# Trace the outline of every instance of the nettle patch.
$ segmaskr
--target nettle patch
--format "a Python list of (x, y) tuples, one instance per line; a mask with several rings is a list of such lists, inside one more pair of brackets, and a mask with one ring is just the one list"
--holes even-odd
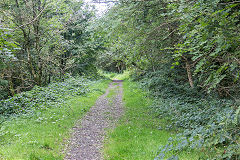
[(90, 81), (85, 78), (80, 77), (74, 78), (72, 77), (67, 79), (63, 82), (56, 82), (48, 85), (48, 87), (43, 87), (35, 86), (31, 91), (23, 92), (12, 97), (8, 99), (0, 101), (0, 113), (1, 117), (5, 117), (0, 120), (2, 121), (7, 117), (14, 115), (24, 114), (29, 113), (27, 114), (33, 113), (37, 109), (43, 109), (51, 107), (60, 107), (61, 105), (65, 103), (65, 101), (71, 97), (85, 94), (89, 91), (88, 87), (90, 83)]
[(177, 85), (177, 84), (158, 75), (150, 78), (150, 79), (142, 81), (142, 85), (148, 88), (152, 94), (156, 98), (155, 103), (150, 107), (159, 114), (159, 118), (166, 119), (169, 123), (168, 125), (159, 127), (169, 130), (176, 130), (179, 134), (174, 138), (170, 138), (167, 145), (160, 147), (158, 155), (155, 159), (166, 159), (166, 155), (172, 154), (171, 159), (178, 159), (178, 154), (185, 149), (190, 151), (194, 149), (201, 151), (200, 159), (223, 159), (236, 160), (240, 158), (240, 108), (234, 100), (226, 99), (221, 99), (207, 95), (202, 94), (195, 89), (190, 89), (189, 87)]

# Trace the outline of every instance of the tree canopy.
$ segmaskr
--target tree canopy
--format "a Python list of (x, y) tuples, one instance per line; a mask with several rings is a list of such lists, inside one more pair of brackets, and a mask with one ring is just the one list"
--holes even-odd
[(105, 51), (100, 51), (97, 63), (100, 68), (112, 71), (114, 66), (116, 71), (122, 71), (118, 68), (127, 68), (132, 73), (132, 77), (141, 82), (143, 86), (147, 88), (156, 100), (152, 107), (159, 117), (167, 119), (170, 123), (165, 129), (180, 128), (180, 134), (178, 138), (171, 139), (167, 145), (159, 149), (159, 154), (155, 159), (165, 159), (166, 152), (175, 153), (170, 159), (176, 159), (179, 152), (186, 149), (200, 149), (206, 153), (201, 159), (239, 159), (239, 132), (240, 116), (239, 112), (240, 78), (240, 34), (239, 30), (240, 26), (240, 2), (232, 0), (201, 0), (193, 1), (183, 0), (179, 1), (163, 0), (135, 1), (136, 0), (124, 1), (119, 0), (109, 11), (106, 15), (99, 19), (95, 29), (98, 35), (104, 38)]
[(217, 90), (222, 94), (230, 94), (234, 90), (239, 90), (239, 65), (240, 59), (239, 46), (240, 48), (239, 29), (240, 22), (239, 19), (239, 1), (222, 1), (218, 0), (210, 1), (184, 1), (152, 0), (150, 1), (119, 1), (103, 18), (99, 20), (98, 33), (104, 36), (106, 41), (105, 45), (108, 49), (108, 53), (103, 55), (107, 60), (110, 55), (112, 61), (107, 63), (119, 61), (124, 61), (124, 65), (137, 69), (141, 72), (156, 71), (160, 69), (164, 66), (168, 66), (168, 71), (182, 70), (182, 75), (189, 83), (191, 87), (199, 86), (209, 92), (213, 90)]
[(54, 80), (63, 79), (65, 74), (82, 74), (96, 71), (93, 61), (95, 60), (96, 52), (99, 47), (97, 41), (93, 41), (93, 35), (88, 27), (94, 16), (94, 12), (92, 8), (86, 5), (81, 1), (70, 0), (66, 1), (48, 0), (4, 0), (0, 2), (0, 11), (1, 15), (0, 19), (1, 23), (0, 29), (1, 39), (0, 38), (1, 66), (0, 74), (1, 80), (1, 98), (2, 98), (8, 95), (13, 95), (22, 91), (31, 89), (35, 85), (43, 86)]
[[(165, 128), (181, 133), (178, 138), (169, 140), (168, 144), (160, 149), (157, 159), (164, 159), (165, 151), (171, 151), (176, 154), (186, 148), (196, 149), (208, 152), (203, 158), (210, 159), (238, 159), (240, 155), (240, 144), (239, 140), (240, 130), (240, 43), (240, 0), (197, 0), (193, 1), (185, 0), (110, 0), (94, 1), (98, 3), (109, 3), (114, 4), (103, 16), (96, 15), (93, 8), (78, 0), (1, 0), (0, 7), (0, 99), (5, 99), (9, 96), (16, 96), (2, 102), (2, 113), (7, 112), (11, 114), (18, 111), (11, 108), (19, 99), (16, 94), (39, 86), (40, 90), (31, 90), (40, 92), (39, 95), (44, 96), (41, 88), (52, 82), (58, 81), (67, 90), (78, 84), (77, 79), (67, 80), (73, 84), (68, 86), (64, 83), (65, 77), (89, 75), (96, 78), (99, 69), (110, 72), (122, 72), (128, 69), (132, 79), (137, 80), (148, 90), (150, 95), (157, 100), (151, 107), (159, 117), (163, 117), (170, 123)], [(32, 100), (30, 96), (19, 106), (24, 108), (25, 104)], [(172, 155), (172, 159), (177, 159), (176, 155)], [(54, 94), (53, 99), (59, 96)], [(58, 87), (58, 82), (53, 84)]]

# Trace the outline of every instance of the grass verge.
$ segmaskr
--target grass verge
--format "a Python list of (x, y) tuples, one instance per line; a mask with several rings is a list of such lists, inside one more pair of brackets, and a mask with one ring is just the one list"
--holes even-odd
[(106, 77), (112, 80), (124, 80), (129, 79), (130, 71), (125, 71), (122, 73), (121, 74), (117, 73), (109, 72), (105, 72), (101, 70), (99, 70), (99, 74), (103, 76), (104, 77)]
[(111, 78), (114, 80), (125, 80), (129, 79), (130, 71), (124, 71), (123, 73), (119, 74), (117, 74), (113, 77)]
[(13, 160), (59, 160), (63, 159), (64, 155), (62, 152), (64, 148), (64, 139), (68, 139), (70, 136), (70, 132), (76, 121), (82, 117), (89, 109), (90, 107), (94, 105), (97, 99), (105, 90), (108, 87), (109, 81), (102, 81), (92, 85), (90, 89), (94, 91), (89, 93), (85, 96), (81, 96), (75, 97), (69, 100), (65, 105), (60, 108), (49, 108), (44, 110), (40, 110), (35, 113), (34, 112), (34, 116), (28, 117), (29, 116), (24, 116), (12, 119), (1, 124), (0, 133), (0, 159)]
[[(125, 114), (122, 118), (118, 126), (113, 130), (109, 131), (104, 147), (104, 155), (106, 160), (153, 160), (157, 155), (158, 150), (161, 145), (165, 145), (170, 137), (175, 137), (176, 133), (164, 130), (160, 130), (159, 127), (165, 125), (160, 123), (168, 123), (163, 120), (159, 120), (150, 110), (148, 106), (151, 104), (151, 100), (146, 97), (142, 90), (137, 89), (137, 84), (126, 80), (123, 84), (124, 90), (124, 94), (123, 98), (125, 105)], [(194, 160), (199, 158), (196, 152), (190, 150), (188, 151), (183, 151), (179, 157), (181, 159), (185, 159)]]

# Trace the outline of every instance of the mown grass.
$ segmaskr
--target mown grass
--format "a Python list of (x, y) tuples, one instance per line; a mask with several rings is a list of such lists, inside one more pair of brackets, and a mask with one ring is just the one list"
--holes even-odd
[(0, 126), (1, 131), (0, 136), (0, 159), (15, 160), (54, 160), (59, 160), (63, 159), (64, 155), (63, 150), (65, 146), (66, 141), (70, 136), (70, 132), (76, 121), (82, 117), (84, 113), (88, 111), (91, 106), (93, 106), (98, 97), (104, 92), (108, 85), (110, 81), (104, 81), (93, 84), (90, 88), (94, 91), (89, 93), (85, 96), (81, 96), (75, 97), (71, 99), (64, 105), (60, 108), (50, 108), (43, 110), (37, 110), (33, 116), (22, 116), (5, 122)]
[[(159, 120), (153, 113), (151, 113), (148, 107), (151, 103), (150, 99), (146, 98), (145, 94), (139, 89), (137, 89), (137, 84), (133, 83), (134, 82), (125, 81), (123, 87), (124, 85), (124, 94), (123, 98), (125, 105), (125, 113), (117, 127), (113, 130), (109, 131), (107, 138), (104, 145), (104, 151), (105, 159), (110, 160), (153, 160), (157, 155), (158, 150), (161, 145), (165, 145), (170, 137), (175, 137), (176, 133), (168, 131), (159, 129), (159, 126), (164, 126), (167, 122), (163, 120)], [(179, 157), (181, 159), (187, 159), (191, 160), (198, 159), (197, 153), (190, 150), (188, 151), (183, 151)]]

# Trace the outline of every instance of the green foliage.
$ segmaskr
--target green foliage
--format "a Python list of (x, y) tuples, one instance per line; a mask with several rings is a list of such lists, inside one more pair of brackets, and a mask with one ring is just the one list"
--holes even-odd
[(167, 4), (163, 1), (156, 1), (134, 2), (129, 1), (129, 2), (116, 5), (101, 19), (99, 21), (98, 34), (105, 38), (105, 44), (104, 44), (107, 49), (106, 53), (100, 55), (100, 63), (102, 58), (106, 60), (103, 66), (111, 64), (115, 62), (122, 61), (123, 65), (141, 70), (157, 70), (159, 63), (168, 63), (170, 59), (167, 51), (161, 49), (164, 47), (169, 47), (179, 38), (173, 39), (168, 39), (168, 36), (161, 35), (171, 33), (172, 38), (174, 34), (177, 36), (174, 31), (172, 34), (174, 27), (168, 28), (167, 29), (168, 25), (164, 25), (164, 23), (168, 24), (167, 19), (163, 18), (162, 13)]
[[(152, 100), (147, 97), (145, 92), (139, 88), (139, 84), (126, 80), (123, 82), (124, 92), (123, 99), (125, 106), (125, 113), (117, 126), (114, 130), (110, 130), (105, 143), (104, 147), (105, 155), (105, 159), (110, 160), (118, 160), (122, 159), (127, 160), (152, 160), (156, 157), (159, 145), (165, 145), (170, 136), (175, 136), (175, 132), (170, 132), (163, 129), (160, 129), (159, 125), (164, 126), (167, 121), (159, 121), (158, 117), (148, 108), (152, 104)], [(180, 154), (180, 159), (197, 160), (199, 156), (198, 157), (198, 152), (189, 152), (187, 151)], [(166, 157), (171, 157), (171, 154), (167, 154)]]
[(72, 12), (75, 14), (70, 18), (66, 28), (62, 34), (64, 38), (65, 39), (70, 42), (72, 42), (65, 46), (66, 50), (62, 55), (63, 59), (62, 63), (63, 67), (68, 66), (66, 70), (68, 72), (73, 74), (74, 75), (90, 75), (94, 76), (95, 73), (96, 75), (97, 70), (95, 64), (97, 51), (98, 52), (101, 48), (98, 40), (93, 40), (94, 34), (92, 28), (90, 27), (91, 21), (91, 20), (94, 16), (94, 13), (89, 9), (91, 8), (84, 8), (77, 2), (72, 2), (71, 6), (72, 8)]
[(173, 10), (180, 19), (179, 34), (184, 35), (182, 41), (176, 46), (179, 48), (175, 53), (174, 58), (178, 60), (185, 58), (191, 59), (192, 63), (194, 63), (194, 76), (199, 79), (200, 85), (206, 88), (209, 92), (215, 89), (217, 89), (228, 94), (233, 90), (230, 89), (239, 90), (239, 56), (240, 58), (239, 46), (240, 42), (238, 29), (240, 26), (239, 20), (240, 12), (239, 14), (240, 2), (233, 2), (214, 0), (208, 0), (206, 1), (192, 1), (191, 3), (183, 1), (179, 3), (171, 4)]
[(12, 33), (9, 31), (12, 31), (8, 28), (2, 28), (1, 24), (0, 27), (0, 48), (1, 58), (3, 58), (4, 54), (7, 55), (5, 54), (9, 54), (15, 49), (19, 47), (13, 42), (12, 41)]
[(170, 138), (168, 144), (160, 148), (158, 157), (155, 159), (164, 159), (165, 154), (170, 151), (175, 151), (171, 153), (177, 156), (184, 150), (189, 149), (204, 150), (205, 154), (201, 157), (204, 159), (208, 159), (239, 158), (240, 149), (239, 142), (239, 130), (240, 122), (239, 105), (230, 99), (223, 99), (202, 93), (195, 89), (192, 89), (187, 86), (181, 85), (168, 78), (167, 76), (157, 72), (146, 75), (144, 79), (142, 79), (142, 85), (147, 88), (156, 99), (151, 108), (157, 113), (160, 119), (165, 119), (170, 123), (164, 127), (168, 130), (175, 130), (179, 132), (177, 138)]
[(8, 93), (7, 89), (6, 89), (8, 85), (8, 81), (1, 79), (0, 80), (0, 100), (6, 97), (7, 97)]
[[(106, 89), (108, 87), (109, 81), (103, 80), (105, 81), (91, 81), (89, 88), (90, 92), (86, 94), (69, 98), (62, 104), (55, 107), (53, 106), (35, 109), (33, 113), (25, 114), (17, 117), (15, 116), (8, 120), (3, 122), (0, 126), (0, 160), (11, 160), (15, 159), (22, 160), (34, 160), (38, 159), (51, 160), (62, 160), (65, 156), (65, 152), (63, 152), (67, 144), (66, 140), (70, 138), (72, 128), (76, 125), (76, 121), (83, 117), (88, 110), (94, 105), (97, 99)], [(77, 78), (76, 80), (69, 80), (68, 82), (72, 83), (78, 86), (80, 85), (76, 82)], [(53, 86), (57, 87), (64, 87), (64, 84), (53, 84)], [(79, 78), (80, 83), (84, 83), (83, 86), (85, 86), (86, 82), (82, 82), (82, 78)]]
[(126, 69), (122, 74), (118, 74), (113, 72), (109, 72), (99, 71), (102, 76), (103, 74), (103, 76), (108, 78), (112, 80), (125, 80), (129, 79), (130, 71), (126, 71)]
[[(239, 77), (240, 57), (239, 51), (240, 5), (239, 1), (221, 0), (176, 1), (160, 0), (153, 0), (149, 1), (121, 1), (112, 8), (103, 18), (99, 20), (98, 34), (105, 38), (105, 42), (106, 52), (100, 54), (100, 60), (103, 64), (111, 64), (116, 60), (122, 60), (129, 70), (135, 71), (133, 75), (136, 80), (141, 80), (142, 84), (147, 87), (153, 96), (157, 99), (153, 108), (160, 118), (165, 118), (171, 123), (167, 128), (174, 129), (182, 134), (160, 150), (159, 159), (163, 159), (164, 151), (170, 150), (174, 155), (171, 159), (179, 159), (175, 156), (182, 150), (189, 149), (198, 149), (203, 151), (207, 154), (202, 159), (239, 159), (240, 154), (239, 147), (239, 124), (239, 103), (240, 81)], [(105, 61), (101, 61), (101, 56)]]
[[(1, 24), (0, 27), (0, 71), (5, 69), (7, 68), (7, 64), (14, 58), (14, 56), (12, 52), (18, 48), (16, 44), (16, 41), (15, 44), (12, 40), (12, 34), (10, 30), (11, 29), (6, 28), (2, 28)], [(8, 85), (8, 81), (3, 79), (3, 78), (0, 74), (0, 100), (6, 97), (7, 97), (8, 93), (8, 88), (7, 90)]]
[(44, 86), (57, 79), (63, 80), (65, 74), (78, 75), (92, 75), (94, 78), (97, 71), (95, 66), (96, 56), (96, 52), (100, 48), (98, 42), (94, 40), (92, 30), (88, 27), (94, 17), (94, 13), (91, 7), (87, 7), (82, 1), (68, 0), (69, 1), (59, 0), (31, 0), (27, 1), (21, 0), (5, 0), (0, 2), (0, 19), (1, 23), (0, 30), (0, 76), (1, 80), (7, 80), (8, 84), (1, 88), (1, 92), (7, 93), (7, 95), (13, 96), (14, 94), (29, 90), (36, 85), (40, 86)]
[(99, 36), (104, 38), (105, 42), (106, 52), (100, 53), (98, 63), (102, 67), (114, 66), (116, 62), (120, 62), (129, 68), (140, 70), (142, 72), (161, 70), (163, 65), (171, 68), (182, 69), (184, 73), (181, 74), (183, 82), (188, 81), (192, 87), (197, 86), (208, 92), (216, 91), (223, 96), (238, 94), (239, 90), (239, 43), (240, 45), (238, 28), (240, 27), (239, 18), (239, 9), (240, 5), (238, 1), (234, 2), (214, 0), (198, 1), (175, 1), (170, 3), (166, 0), (154, 1), (135, 2), (131, 1), (118, 3), (102, 18), (98, 22), (97, 32)]
[(85, 94), (89, 92), (88, 86), (90, 83), (90, 81), (84, 78), (80, 77), (76, 78), (71, 77), (62, 82), (57, 82), (49, 84), (47, 87), (43, 87), (35, 86), (31, 91), (23, 92), (12, 97), (8, 99), (0, 101), (0, 115), (6, 117), (8, 117), (14, 115), (33, 113), (36, 111), (34, 110), (44, 109), (54, 107), (59, 107), (64, 104), (64, 102), (70, 98), (71, 97)]

